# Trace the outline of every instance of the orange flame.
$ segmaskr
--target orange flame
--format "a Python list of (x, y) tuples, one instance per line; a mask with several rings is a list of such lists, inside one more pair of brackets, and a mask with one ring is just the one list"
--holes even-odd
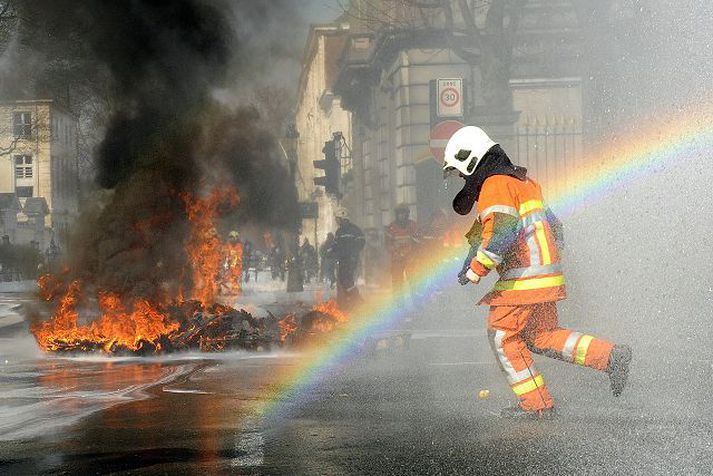
[(179, 324), (170, 319), (144, 299), (136, 299), (130, 312), (126, 311), (119, 297), (114, 294), (103, 292), (99, 297), (100, 318), (88, 325), (79, 325), (77, 307), (81, 300), (81, 288), (78, 281), (73, 281), (69, 285), (52, 319), (32, 326), (32, 330), (40, 347), (47, 351), (67, 350), (71, 349), (86, 350), (96, 347), (107, 353), (118, 347), (131, 351), (138, 351), (147, 343), (160, 350), (160, 339), (179, 328)]
[(297, 330), (298, 326), (297, 320), (295, 314), (289, 314), (288, 316), (278, 322), (280, 333), (279, 340), (281, 344), (285, 342), (286, 338)]
[(339, 308), (335, 300), (333, 299), (328, 301), (318, 304), (311, 309), (325, 316), (311, 320), (310, 329), (313, 332), (324, 333), (328, 333), (333, 331), (343, 324), (349, 321), (349, 316)]
[(197, 199), (185, 193), (181, 197), (185, 204), (188, 218), (192, 225), (189, 236), (185, 244), (185, 248), (192, 270), (193, 285), (191, 298), (200, 301), (204, 306), (213, 303), (220, 287), (219, 277), (221, 265), (224, 258), (223, 244), (217, 234), (215, 222), (219, 213), (219, 207), (224, 204), (232, 208), (238, 205), (239, 199), (237, 192), (231, 187), (215, 188), (207, 197)]
[(319, 304), (313, 307), (313, 310), (329, 316), (333, 318), (337, 322), (341, 323), (345, 323), (349, 321), (349, 316), (341, 310), (339, 308), (335, 300), (331, 298), (331, 300)]

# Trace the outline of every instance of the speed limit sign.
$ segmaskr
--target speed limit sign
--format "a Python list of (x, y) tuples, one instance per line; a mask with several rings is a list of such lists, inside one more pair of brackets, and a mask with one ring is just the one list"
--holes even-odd
[(462, 78), (442, 78), (437, 80), (437, 113), (438, 117), (463, 117), (463, 82)]

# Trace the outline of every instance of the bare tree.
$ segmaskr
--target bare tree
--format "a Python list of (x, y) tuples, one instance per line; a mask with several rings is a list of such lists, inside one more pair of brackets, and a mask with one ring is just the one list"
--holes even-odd
[[(51, 128), (49, 122), (49, 115), (45, 113), (37, 113), (36, 109), (32, 108), (29, 123), (14, 124), (14, 119), (12, 114), (3, 114), (8, 120), (4, 120), (0, 119), (0, 157), (9, 155), (22, 148), (28, 141), (35, 142), (46, 142), (51, 140)], [(0, 112), (9, 112), (13, 107), (0, 104)]]
[(16, 26), (17, 15), (13, 0), (0, 0), (0, 56), (5, 51), (11, 39), (14, 30)]

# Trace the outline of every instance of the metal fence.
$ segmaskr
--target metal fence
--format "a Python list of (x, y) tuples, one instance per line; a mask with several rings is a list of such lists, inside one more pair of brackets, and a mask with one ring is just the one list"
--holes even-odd
[(545, 190), (555, 187), (569, 189), (576, 189), (581, 180), (583, 152), (582, 129), (574, 119), (568, 119), (556, 118), (527, 120), (518, 127), (513, 135), (504, 137), (503, 143), (507, 145), (507, 150), (517, 164), (528, 168), (528, 174), (540, 183)]

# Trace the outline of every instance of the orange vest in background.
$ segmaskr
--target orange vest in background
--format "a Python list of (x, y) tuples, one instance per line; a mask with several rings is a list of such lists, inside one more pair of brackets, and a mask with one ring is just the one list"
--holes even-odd
[(481, 300), (480, 304), (513, 306), (563, 300), (566, 296), (559, 251), (546, 212), (540, 187), (532, 178), (524, 181), (506, 175), (494, 175), (485, 180), (477, 204), (478, 218), (483, 226), (482, 242), (471, 264), (471, 269), (482, 278), (495, 268), (501, 277), (492, 290)]
[(415, 221), (409, 219), (406, 224), (402, 225), (395, 221), (386, 227), (386, 237), (387, 245), (393, 259), (399, 260), (406, 259), (415, 251), (415, 248), (419, 241), (418, 236), (418, 227)]

